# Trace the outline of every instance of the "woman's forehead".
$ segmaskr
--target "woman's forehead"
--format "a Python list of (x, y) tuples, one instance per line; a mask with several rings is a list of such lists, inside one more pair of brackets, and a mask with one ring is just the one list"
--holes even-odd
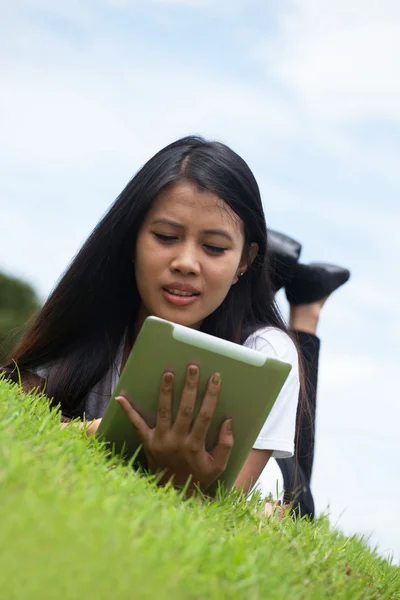
[(156, 197), (151, 210), (149, 211), (148, 218), (152, 220), (159, 218), (170, 218), (176, 220), (182, 219), (186, 222), (182, 225), (193, 223), (202, 227), (223, 227), (228, 228), (233, 232), (242, 232), (242, 221), (226, 202), (214, 193), (207, 190), (201, 189), (192, 183), (184, 181), (175, 184), (166, 188)]

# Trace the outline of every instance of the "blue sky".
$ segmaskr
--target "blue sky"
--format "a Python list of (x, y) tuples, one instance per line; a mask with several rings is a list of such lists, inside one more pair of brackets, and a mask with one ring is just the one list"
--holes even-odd
[(226, 142), (246, 159), (259, 181), (268, 225), (303, 242), (302, 261), (330, 261), (351, 269), (352, 280), (331, 298), (324, 309), (319, 331), (322, 341), (314, 489), (318, 510), (330, 507), (331, 519), (345, 531), (368, 534), (384, 553), (400, 554), (400, 526), (396, 506), (400, 494), (398, 429), (400, 421), (399, 345), (400, 173), (400, 6), (396, 0), (346, 0), (219, 1), (198, 0), (86, 1), (15, 0), (0, 8), (0, 67), (1, 71), (0, 136), (0, 268), (29, 280), (44, 298), (85, 238), (136, 170), (163, 145), (187, 133), (197, 133)]

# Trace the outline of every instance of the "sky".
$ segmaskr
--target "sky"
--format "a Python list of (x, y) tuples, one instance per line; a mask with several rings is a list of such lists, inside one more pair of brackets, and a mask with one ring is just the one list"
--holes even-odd
[[(268, 226), (302, 242), (301, 262), (331, 262), (351, 269), (351, 280), (327, 301), (317, 331), (322, 341), (318, 398), (315, 469), (312, 484), (318, 512), (329, 512), (331, 522), (348, 534), (362, 534), (384, 555), (400, 561), (400, 519), (398, 514), (400, 443), (399, 339), (400, 255), (400, 4), (395, 0), (218, 0), (58, 0), (0, 0), (0, 269), (30, 282), (43, 300), (99, 219), (142, 164), (168, 142), (193, 132), (228, 144), (247, 161), (259, 182)], [(283, 312), (288, 312), (283, 293), (278, 294)]]

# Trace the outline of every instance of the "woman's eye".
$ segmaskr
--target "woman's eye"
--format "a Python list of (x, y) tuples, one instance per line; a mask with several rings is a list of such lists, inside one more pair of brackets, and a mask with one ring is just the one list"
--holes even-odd
[(172, 236), (158, 233), (154, 233), (154, 236), (160, 241), (164, 243), (170, 243), (178, 239), (177, 236)]
[(213, 254), (220, 255), (224, 254), (226, 252), (226, 248), (212, 245), (205, 244), (204, 246), (207, 250), (209, 252)]

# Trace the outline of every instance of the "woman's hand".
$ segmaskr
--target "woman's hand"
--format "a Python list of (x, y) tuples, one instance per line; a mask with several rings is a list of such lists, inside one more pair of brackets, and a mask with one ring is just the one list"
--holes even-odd
[(266, 501), (262, 512), (263, 516), (275, 516), (279, 521), (283, 519), (287, 513), (287, 511), (291, 509), (291, 504), (282, 504), (281, 500), (276, 501)]
[(136, 429), (143, 444), (149, 468), (152, 472), (164, 472), (160, 483), (165, 483), (172, 478), (175, 486), (184, 486), (191, 475), (189, 490), (194, 491), (196, 484), (204, 491), (216, 480), (225, 469), (233, 446), (233, 437), (230, 418), (222, 424), (217, 444), (211, 452), (205, 450), (205, 440), (216, 406), (221, 383), (220, 376), (217, 372), (209, 381), (200, 410), (192, 426), (192, 418), (195, 405), (199, 380), (199, 368), (190, 364), (187, 370), (185, 383), (176, 420), (172, 425), (173, 374), (169, 372), (164, 373), (161, 382), (156, 426), (152, 430), (132, 406), (127, 398), (123, 396), (116, 398), (125, 414)]
[(95, 434), (101, 422), (101, 418), (96, 419), (92, 421), (86, 421), (77, 423), (75, 422), (71, 423), (69, 419), (63, 418), (60, 426), (61, 430), (65, 429), (66, 427), (75, 426), (80, 429), (84, 429), (87, 436), (90, 436)]
[(87, 436), (89, 436), (94, 435), (97, 431), (98, 427), (99, 427), (102, 420), (103, 419), (99, 418), (85, 424), (87, 425), (85, 432)]

